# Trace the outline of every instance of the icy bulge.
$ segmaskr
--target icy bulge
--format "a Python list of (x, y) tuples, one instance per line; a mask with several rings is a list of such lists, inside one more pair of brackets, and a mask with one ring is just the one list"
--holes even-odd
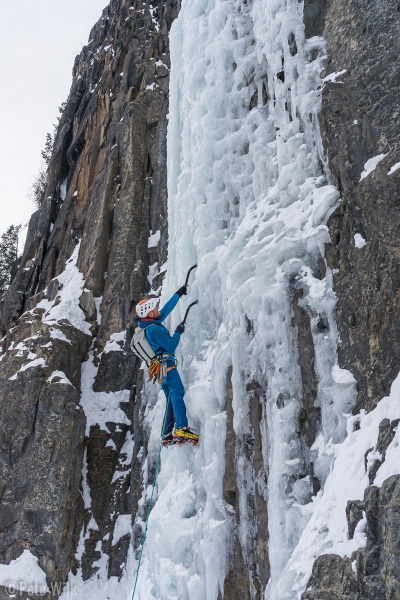
[[(337, 335), (333, 314), (335, 303), (329, 268), (321, 278), (317, 268), (329, 239), (326, 222), (339, 201), (338, 191), (330, 184), (316, 117), (320, 109), (325, 46), (322, 38), (305, 39), (301, 4), (293, 0), (185, 0), (171, 33), (171, 76), (168, 139), (169, 221), (168, 272), (163, 290), (164, 302), (181, 283), (189, 266), (198, 263), (187, 304), (198, 297), (200, 303), (191, 313), (178, 358), (185, 387), (189, 420), (200, 434), (200, 446), (163, 450), (157, 500), (150, 517), (146, 546), (139, 576), (138, 599), (217, 600), (230, 566), (228, 554), (233, 534), (233, 519), (223, 497), (228, 386), (232, 386), (233, 428), (237, 438), (251, 434), (247, 382), (255, 380), (262, 390), (262, 419), (260, 423), (266, 479), (256, 482), (239, 456), (235, 466), (240, 509), (239, 534), (245, 565), (247, 536), (252, 524), (243, 499), (249, 487), (257, 485), (268, 506), (268, 549), (271, 574), (264, 598), (272, 599), (297, 598), (313, 559), (304, 566), (301, 583), (296, 583), (302, 566), (291, 572), (288, 563), (312, 514), (309, 478), (300, 476), (311, 457), (297, 434), (302, 384), (292, 317), (291, 292), (302, 289), (302, 307), (310, 317), (319, 386), (316, 404), (321, 412), (321, 433), (311, 449), (316, 477), (324, 484), (334, 456), (330, 445), (342, 442), (346, 435), (346, 418), (354, 399), (355, 382), (351, 374), (338, 368), (336, 351)], [(155, 451), (166, 401), (160, 392), (155, 410), (147, 417), (153, 423), (152, 442)], [(182, 319), (185, 301), (171, 318), (170, 330)], [(316, 325), (322, 315), (328, 325), (322, 332)]]

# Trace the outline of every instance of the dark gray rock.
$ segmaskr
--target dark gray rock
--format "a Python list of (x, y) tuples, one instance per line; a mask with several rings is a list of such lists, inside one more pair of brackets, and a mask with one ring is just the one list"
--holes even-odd
[[(73, 563), (73, 554), (78, 541), (83, 520), (82, 499), (79, 490), (82, 466), (82, 443), (84, 438), (85, 418), (82, 410), (79, 406), (80, 360), (88, 346), (87, 336), (65, 326), (63, 333), (68, 336), (72, 343), (50, 337), (49, 327), (44, 325), (39, 319), (32, 321), (27, 314), (8, 335), (7, 345), (25, 340), (26, 350), (9, 348), (5, 360), (0, 361), (0, 417), (2, 425), (0, 440), (0, 466), (2, 474), (2, 485), (0, 495), (0, 561), (6, 563), (18, 557), (26, 547), (39, 558), (39, 564), (47, 574), (49, 583), (57, 584), (64, 581)], [(29, 363), (29, 352), (45, 361), (43, 366), (19, 371), (20, 367)], [(49, 378), (53, 372), (62, 370), (71, 383), (64, 383), (58, 378)]]
[(111, 351), (101, 355), (99, 366), (93, 387), (94, 391), (100, 391), (111, 392), (130, 388), (132, 384), (132, 375), (134, 370), (138, 368), (138, 359), (131, 352), (125, 352)]
[[(337, 319), (341, 342), (339, 349), (339, 363), (352, 372), (358, 383), (358, 396), (355, 413), (361, 408), (372, 409), (380, 398), (388, 394), (391, 384), (398, 372), (397, 356), (400, 349), (400, 319), (396, 301), (400, 280), (399, 254), (400, 250), (400, 213), (399, 172), (388, 175), (389, 168), (399, 160), (400, 152), (399, 138), (398, 99), (400, 91), (400, 69), (398, 61), (400, 26), (398, 4), (393, 0), (383, 3), (347, 2), (343, 0), (334, 0), (327, 4), (323, 34), (327, 42), (328, 60), (325, 74), (347, 70), (337, 82), (325, 84), (323, 92), (323, 107), (320, 117), (321, 132), (333, 179), (341, 194), (341, 204), (329, 221), (332, 246), (327, 248), (328, 265), (338, 270), (334, 278), (334, 289), (338, 298)], [(367, 159), (382, 153), (388, 155), (367, 178), (359, 181)], [(355, 248), (354, 237), (359, 232), (368, 244), (362, 249)]]
[(379, 431), (377, 445), (377, 450), (382, 456), (382, 464), (385, 460), (386, 456), (386, 452), (389, 446), (393, 440), (395, 436), (396, 430), (400, 422), (400, 419), (398, 419), (391, 421), (389, 419), (385, 419), (380, 422)]
[[(305, 440), (306, 445), (310, 448), (314, 442), (321, 425), (321, 416), (319, 407), (314, 406), (317, 395), (318, 383), (315, 371), (315, 354), (311, 328), (310, 317), (307, 312), (302, 306), (301, 300), (304, 294), (303, 290), (299, 289), (294, 292), (292, 304), (293, 313), (292, 320), (292, 325), (297, 334), (298, 362), (301, 370), (302, 388), (301, 410), (299, 414), (299, 427), (298, 432), (300, 437)], [(325, 323), (327, 317), (320, 317), (318, 323)], [(320, 332), (326, 329), (321, 329), (322, 325), (317, 325)]]
[(365, 511), (367, 520), (367, 542), (366, 547), (355, 552), (351, 558), (344, 558), (334, 555), (324, 555), (317, 558), (314, 564), (312, 575), (308, 583), (306, 592), (302, 596), (302, 600), (322, 600), (326, 598), (361, 600), (393, 600), (400, 597), (400, 583), (399, 579), (400, 567), (400, 476), (396, 475), (387, 479), (380, 488), (373, 486), (366, 489), (363, 502), (348, 502), (347, 512), (349, 524), (349, 534), (351, 538), (360, 512)]
[[(243, 550), (241, 546), (237, 530), (240, 518), (239, 507), (239, 491), (237, 485), (235, 463), (236, 465), (236, 437), (233, 427), (233, 412), (232, 401), (233, 397), (232, 378), (232, 367), (227, 372), (227, 430), (225, 446), (225, 452), (224, 495), (224, 499), (227, 504), (228, 511), (231, 515), (233, 536), (232, 543), (230, 550), (230, 557), (229, 572), (224, 582), (224, 592), (222, 596), (231, 598), (234, 600), (248, 597), (250, 585), (249, 571), (245, 563), (243, 555)], [(220, 594), (219, 600), (222, 598)]]
[(325, 14), (329, 0), (304, 0), (304, 13), (305, 35), (307, 39), (316, 35), (322, 35), (325, 22)]
[(327, 554), (317, 558), (314, 564), (312, 575), (307, 585), (307, 589), (302, 595), (302, 600), (361, 600), (359, 584), (352, 568), (350, 558), (343, 559), (339, 556)]
[[(384, 419), (380, 424), (379, 429), (378, 442), (377, 440), (376, 450), (381, 456), (381, 458), (376, 458), (372, 465), (370, 466), (368, 474), (370, 484), (372, 484), (379, 469), (385, 460), (386, 456), (386, 451), (390, 444), (394, 438), (396, 430), (400, 420), (395, 420), (391, 422), (389, 419)], [(367, 451), (365, 459), (367, 466), (367, 462), (369, 454), (373, 449), (372, 448)]]
[(349, 538), (351, 539), (353, 538), (355, 529), (360, 520), (363, 518), (363, 513), (365, 510), (365, 506), (364, 502), (360, 501), (348, 501), (346, 509), (346, 516), (348, 523), (348, 528)]
[[(3, 470), (0, 497), (0, 561), (4, 563), (19, 556), (25, 546), (38, 556), (49, 583), (64, 584), (70, 570), (78, 569), (75, 553), (82, 526), (87, 534), (81, 563), (84, 579), (96, 572), (94, 564), (99, 557), (96, 545), (102, 539), (102, 552), (110, 556), (109, 575), (120, 576), (131, 539), (127, 535), (112, 545), (114, 527), (118, 515), (136, 514), (142, 491), (142, 467), (145, 460), (146, 436), (142, 428), (143, 410), (135, 392), (141, 384), (138, 361), (124, 349), (102, 353), (111, 334), (127, 330), (129, 343), (135, 303), (149, 290), (148, 264), (166, 263), (167, 235), (166, 141), (169, 75), (169, 29), (180, 8), (179, 0), (128, 3), (112, 0), (90, 34), (91, 41), (75, 60), (71, 90), (59, 123), (49, 170), (45, 205), (32, 217), (21, 265), (2, 305), (0, 326), (5, 337), (2, 344), (6, 354), (0, 365), (0, 412), (2, 423), (0, 435), (0, 465)], [(41, 322), (44, 311), (34, 308), (43, 298), (54, 300), (58, 292), (57, 276), (63, 271), (78, 241), (80, 245), (78, 267), (86, 283), (79, 302), (92, 333), (86, 336), (66, 322), (57, 325), (71, 342), (50, 338), (50, 329)], [(132, 422), (132, 431), (124, 424), (109, 423), (105, 430), (93, 426), (85, 438), (85, 416), (79, 407), (81, 366), (93, 341), (92, 351), (98, 371), (93, 391), (132, 390), (128, 401), (120, 405)], [(37, 333), (37, 339), (29, 344), (29, 350), (45, 360), (47, 366), (25, 370), (14, 380), (7, 379), (28, 361), (11, 347)], [(84, 510), (81, 492), (82, 465), (85, 448), (88, 483), (92, 500), (91, 508)], [(135, 434), (134, 462), (131, 475), (123, 442)], [(62, 384), (56, 376), (51, 383), (46, 380), (54, 370), (63, 371), (73, 385)], [(147, 249), (149, 234), (158, 230), (162, 233), (158, 247)], [(149, 6), (156, 10), (161, 30), (155, 28)], [(98, 530), (86, 532), (91, 518), (95, 518)], [(61, 185), (66, 185), (65, 199), (61, 197)], [(158, 84), (153, 92), (146, 87), (152, 83)], [(154, 66), (160, 57), (165, 66)], [(162, 274), (154, 283), (161, 284)]]
[[(398, 372), (397, 358), (400, 348), (400, 316), (397, 308), (400, 279), (400, 211), (399, 172), (388, 176), (389, 168), (400, 160), (398, 105), (400, 86), (400, 68), (398, 60), (400, 24), (398, 3), (393, 0), (383, 3), (364, 3), (357, 1), (334, 0), (318, 2), (305, 1), (306, 35), (323, 33), (326, 40), (328, 56), (325, 74), (347, 70), (335, 83), (326, 83), (323, 88), (322, 109), (319, 118), (323, 143), (333, 181), (341, 193), (341, 204), (328, 221), (332, 244), (325, 249), (328, 266), (335, 269), (334, 288), (338, 301), (336, 314), (340, 340), (338, 352), (340, 366), (350, 370), (356, 378), (358, 395), (354, 413), (361, 409), (372, 410), (380, 399), (389, 393), (391, 384)], [(373, 486), (367, 488), (363, 502), (350, 502), (347, 507), (350, 538), (365, 509), (367, 520), (367, 546), (352, 557), (356, 562), (356, 572), (352, 571), (350, 559), (322, 555), (315, 561), (313, 573), (303, 598), (354, 598), (365, 600), (399, 598), (398, 544), (399, 540), (398, 505), (399, 476), (388, 478), (380, 490)], [(371, 484), (385, 457), (386, 451), (393, 438), (395, 424), (385, 420), (380, 425), (379, 436), (375, 450), (382, 455), (370, 467), (368, 475)], [(378, 154), (388, 154), (371, 174), (360, 181), (365, 162)], [(362, 249), (355, 248), (354, 236), (360, 233), (368, 244)]]

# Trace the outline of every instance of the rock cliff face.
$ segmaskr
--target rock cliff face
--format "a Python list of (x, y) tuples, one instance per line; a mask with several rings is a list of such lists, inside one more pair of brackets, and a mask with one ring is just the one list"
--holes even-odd
[[(152, 2), (113, 0), (93, 29), (89, 41), (75, 61), (71, 91), (58, 127), (48, 174), (48, 182), (43, 207), (31, 219), (21, 267), (7, 295), (1, 317), (2, 339), (0, 404), (1, 422), (0, 562), (8, 563), (28, 548), (37, 557), (50, 585), (64, 583), (70, 570), (81, 568), (84, 579), (97, 570), (93, 564), (104, 551), (110, 556), (108, 576), (119, 575), (129, 547), (130, 535), (113, 536), (117, 516), (136, 514), (141, 477), (129, 481), (132, 429), (142, 430), (136, 402), (136, 359), (127, 352), (126, 329), (130, 327), (135, 302), (150, 289), (149, 268), (154, 289), (160, 284), (157, 268), (166, 262), (167, 233), (166, 210), (166, 141), (169, 75), (169, 28), (179, 9), (179, 1)], [(104, 426), (92, 426), (80, 403), (81, 365), (85, 361), (98, 367), (93, 387), (98, 399), (103, 397)], [(120, 393), (120, 426), (114, 422), (107, 427), (107, 405), (113, 401), (113, 392)], [(114, 333), (119, 333), (109, 353), (104, 347)], [(74, 557), (81, 537), (79, 563)], [(78, 243), (80, 253), (70, 262)], [(133, 472), (142, 470), (139, 459)], [(155, 243), (147, 243), (152, 233)]]
[[(170, 62), (169, 30), (180, 9), (180, 0), (112, 0), (91, 32), (90, 40), (75, 61), (71, 90), (56, 135), (43, 207), (32, 216), (21, 266), (5, 298), (0, 318), (3, 339), (0, 360), (0, 562), (7, 565), (28, 549), (38, 560), (50, 586), (49, 598), (58, 599), (57, 585), (64, 585), (70, 573), (85, 581), (101, 571), (108, 578), (121, 578), (131, 546), (139, 547), (147, 502), (144, 492), (154, 473), (154, 457), (148, 454), (149, 432), (146, 414), (157, 398), (147, 395), (148, 406), (141, 402), (143, 381), (138, 362), (128, 350), (135, 304), (146, 292), (159, 290), (166, 268), (168, 244), (167, 199), (167, 137)], [(399, 171), (388, 172), (400, 159), (397, 101), (400, 93), (399, 50), (400, 16), (398, 2), (372, 3), (304, 0), (305, 37), (324, 36), (328, 54), (319, 123), (327, 164), (323, 167), (341, 194), (341, 203), (329, 219), (330, 243), (314, 266), (314, 277), (322, 281), (331, 268), (337, 301), (336, 322), (340, 338), (338, 352), (340, 366), (353, 373), (358, 383), (354, 412), (371, 411), (388, 392), (397, 373), (400, 348), (399, 295), (400, 286)], [(226, 430), (223, 499), (232, 525), (225, 580), (218, 594), (228, 599), (262, 599), (271, 573), (270, 563), (268, 498), (262, 492), (268, 484), (265, 431), (258, 425), (266, 420), (265, 388), (247, 374), (243, 392), (249, 423), (245, 434), (235, 435), (232, 367), (226, 377)], [(400, 476), (392, 475), (378, 488), (373, 479), (395, 434), (398, 420), (382, 420), (374, 450), (381, 458), (368, 460), (370, 484), (363, 499), (351, 499), (346, 506), (350, 540), (365, 514), (367, 542), (349, 558), (333, 554), (318, 556), (302, 599), (400, 599)], [(296, 430), (302, 455), (302, 477), (310, 483), (307, 501), (321, 489), (321, 482), (314, 474), (310, 451), (321, 427), (321, 408), (315, 404), (319, 382), (316, 367), (315, 333), (324, 334), (333, 326), (323, 314), (309, 316), (303, 301), (303, 289), (293, 280), (290, 285), (291, 329), (298, 350), (297, 365), (302, 380)], [(268, 103), (267, 85), (249, 76), (250, 110)], [(246, 473), (256, 474), (257, 481), (244, 498), (238, 482), (238, 459)], [(360, 178), (368, 159), (384, 154), (373, 172)], [(277, 409), (283, 408), (287, 399), (283, 393), (276, 400)], [(252, 344), (253, 324), (247, 319), (247, 337)], [(286, 76), (283, 65), (276, 78), (283, 83)], [(290, 43), (292, 57), (297, 53), (294, 36)], [(250, 529), (243, 534), (243, 513)], [(9, 597), (0, 585), (0, 597)]]
[[(341, 340), (339, 354), (341, 362), (351, 366), (358, 383), (357, 408), (372, 410), (379, 398), (388, 394), (391, 384), (398, 372), (399, 332), (400, 325), (398, 308), (399, 296), (399, 172), (388, 173), (399, 157), (399, 129), (397, 100), (400, 86), (400, 74), (396, 59), (400, 27), (399, 6), (394, 2), (364, 7), (356, 2), (349, 3), (338, 1), (328, 3), (323, 34), (327, 42), (329, 58), (326, 73), (345, 71), (335, 83), (326, 83), (323, 95), (323, 108), (320, 118), (322, 135), (333, 179), (341, 194), (341, 205), (330, 220), (332, 247), (327, 254), (329, 263), (337, 272), (334, 285), (338, 298), (337, 315)], [(374, 171), (361, 180), (365, 162), (378, 155), (385, 155)], [(355, 241), (357, 233), (366, 240), (366, 248), (357, 248)]]
[[(325, 74), (342, 73), (335, 82), (326, 82), (323, 93), (323, 107), (320, 117), (321, 132), (333, 179), (341, 194), (341, 203), (329, 221), (332, 244), (326, 253), (329, 266), (335, 270), (334, 289), (338, 299), (336, 313), (340, 342), (338, 349), (340, 365), (350, 370), (357, 380), (357, 396), (354, 413), (361, 409), (372, 410), (383, 396), (387, 395), (399, 369), (398, 361), (400, 337), (399, 291), (400, 273), (399, 263), (400, 239), (399, 171), (389, 172), (399, 159), (399, 136), (398, 103), (400, 72), (396, 58), (399, 48), (400, 14), (397, 2), (363, 4), (335, 0), (320, 4), (317, 11), (315, 3), (306, 2), (306, 25), (311, 33), (323, 35), (327, 42), (328, 58)], [(364, 503), (360, 502), (355, 513), (348, 507), (349, 535), (353, 537), (355, 522), (361, 521), (363, 509), (366, 513), (367, 546), (352, 557), (356, 566), (352, 570), (351, 560), (332, 555), (321, 556), (316, 562), (305, 598), (348, 598), (367, 599), (400, 597), (399, 576), (394, 574), (398, 560), (400, 533), (398, 518), (398, 476), (393, 476), (384, 483), (381, 489), (371, 486), (366, 490)], [(376, 169), (365, 177), (361, 177), (367, 160), (382, 154)], [(382, 420), (377, 448), (382, 446), (382, 432), (390, 426)], [(357, 235), (361, 235), (366, 244), (357, 244)]]

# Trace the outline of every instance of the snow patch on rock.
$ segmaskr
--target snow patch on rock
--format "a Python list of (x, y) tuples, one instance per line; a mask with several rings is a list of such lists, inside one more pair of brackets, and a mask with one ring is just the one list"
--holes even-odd
[[(368, 475), (369, 467), (365, 468), (365, 454), (371, 448), (376, 448), (380, 424), (383, 419), (395, 420), (400, 418), (400, 373), (392, 385), (390, 395), (382, 399), (374, 410), (369, 413), (362, 411), (359, 415), (347, 417), (348, 437), (340, 444), (329, 444), (329, 450), (334, 456), (332, 468), (323, 488), (313, 500), (311, 504), (305, 505), (302, 510), (308, 515), (309, 520), (290, 559), (286, 568), (280, 577), (278, 589), (280, 599), (287, 600), (300, 599), (310, 577), (315, 559), (322, 554), (334, 553), (343, 556), (349, 556), (360, 547), (364, 547), (366, 542), (365, 528), (366, 522), (365, 517), (358, 525), (353, 539), (349, 539), (346, 509), (348, 500), (363, 500), (365, 489), (370, 485)], [(395, 436), (388, 448), (385, 461), (377, 472), (373, 485), (381, 486), (385, 479), (400, 472), (400, 428), (397, 428)], [(359, 424), (360, 428), (355, 431), (354, 424)], [(320, 447), (318, 451), (323, 452), (327, 447)]]
[(361, 234), (358, 233), (354, 235), (355, 248), (356, 247), (357, 249), (361, 249), (367, 245), (367, 241), (365, 240)]
[(380, 162), (388, 155), (386, 154), (380, 154), (378, 155), (373, 157), (366, 162), (364, 166), (364, 171), (361, 173), (360, 182), (367, 177), (370, 173), (374, 171), (379, 163)]
[(17, 559), (13, 560), (7, 565), (0, 564), (0, 585), (4, 586), (10, 590), (9, 596), (12, 597), (12, 590), (30, 591), (33, 593), (44, 594), (50, 591), (46, 581), (46, 575), (39, 565), (39, 559), (35, 556), (26, 548)]

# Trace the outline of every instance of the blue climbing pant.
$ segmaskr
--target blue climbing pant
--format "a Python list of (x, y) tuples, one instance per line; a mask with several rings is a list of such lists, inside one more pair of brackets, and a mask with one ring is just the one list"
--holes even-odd
[(167, 412), (163, 434), (164, 435), (172, 433), (175, 424), (178, 429), (189, 426), (186, 414), (186, 409), (184, 401), (184, 395), (185, 391), (178, 371), (176, 368), (168, 372), (166, 382), (161, 385), (167, 399)]

